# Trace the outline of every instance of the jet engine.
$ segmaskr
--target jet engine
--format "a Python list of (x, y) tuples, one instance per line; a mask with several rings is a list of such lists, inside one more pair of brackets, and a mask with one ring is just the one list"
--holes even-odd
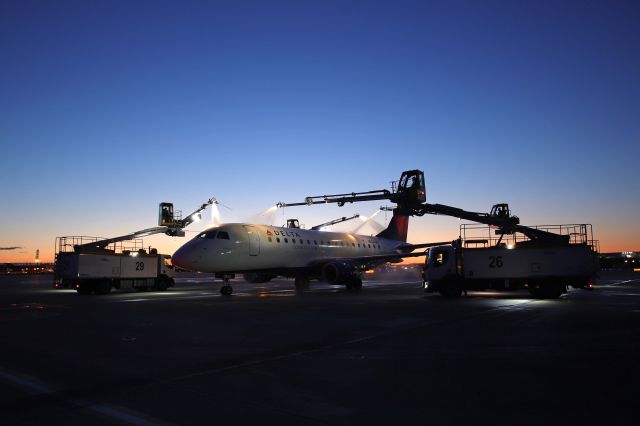
[(359, 275), (354, 266), (348, 262), (334, 261), (323, 266), (322, 273), (323, 280), (330, 284), (343, 284), (354, 280), (359, 277)]

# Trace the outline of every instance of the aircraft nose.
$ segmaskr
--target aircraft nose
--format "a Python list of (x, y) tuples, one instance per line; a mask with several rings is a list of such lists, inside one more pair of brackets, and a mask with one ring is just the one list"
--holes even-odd
[(172, 262), (174, 265), (187, 270), (195, 270), (195, 253), (193, 253), (193, 248), (189, 246), (189, 242), (181, 247), (173, 254), (172, 258)]

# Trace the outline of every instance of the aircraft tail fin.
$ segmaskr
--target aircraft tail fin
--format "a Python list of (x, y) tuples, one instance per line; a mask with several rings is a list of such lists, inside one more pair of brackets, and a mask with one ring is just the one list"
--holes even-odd
[(390, 239), (406, 242), (407, 240), (409, 217), (407, 214), (403, 213), (397, 208), (393, 210), (393, 216), (387, 228), (375, 236)]

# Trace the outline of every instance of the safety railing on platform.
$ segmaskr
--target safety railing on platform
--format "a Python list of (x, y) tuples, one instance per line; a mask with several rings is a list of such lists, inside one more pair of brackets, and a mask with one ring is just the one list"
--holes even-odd
[[(501, 229), (485, 225), (475, 224), (460, 224), (460, 237), (464, 247), (473, 248), (482, 248), (495, 246), (499, 244), (510, 245), (514, 246), (530, 239), (522, 233), (516, 232), (512, 234), (504, 234)], [(570, 244), (579, 245), (577, 244), (587, 245), (591, 247), (593, 251), (599, 252), (599, 242), (593, 238), (592, 224), (564, 224), (562, 225), (536, 225), (527, 227), (561, 235), (568, 235)]]
[[(55, 241), (55, 256), (59, 253), (67, 253), (74, 252), (76, 246), (93, 243), (105, 239), (101, 237), (85, 236), (66, 236), (62, 237), (57, 237)], [(105, 249), (113, 252), (114, 253), (121, 253), (124, 251), (136, 252), (144, 248), (144, 244), (142, 239), (132, 239), (134, 240), (129, 240), (112, 243), (106, 246)]]

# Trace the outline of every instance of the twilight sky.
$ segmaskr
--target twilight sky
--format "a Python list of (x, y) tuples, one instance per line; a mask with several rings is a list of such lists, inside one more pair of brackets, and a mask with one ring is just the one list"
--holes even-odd
[[(109, 2), (4, 0), (0, 6), (0, 201), (0, 261), (32, 261), (37, 248), (45, 261), (53, 258), (54, 238), (61, 235), (115, 236), (156, 224), (158, 202), (171, 201), (187, 213), (213, 195), (234, 210), (221, 209), (223, 221), (246, 221), (278, 201), (300, 201), (308, 195), (384, 188), (404, 170), (418, 168), (425, 171), (428, 201), (484, 212), (497, 202), (508, 202), (524, 224), (592, 223), (602, 251), (640, 250), (640, 197), (637, 168), (640, 154), (640, 9), (638, 1), (417, 1), (239, 1), (217, 2), (113, 1)], [(281, 225), (291, 215), (309, 226), (355, 212), (368, 215), (385, 203), (375, 202), (340, 208), (333, 206), (302, 207), (276, 214), (273, 224)], [(411, 219), (409, 238), (413, 243), (456, 239), (459, 221), (439, 216)], [(144, 240), (169, 254), (187, 240), (158, 236)], [(193, 232), (205, 228), (207, 220), (190, 228)]]

